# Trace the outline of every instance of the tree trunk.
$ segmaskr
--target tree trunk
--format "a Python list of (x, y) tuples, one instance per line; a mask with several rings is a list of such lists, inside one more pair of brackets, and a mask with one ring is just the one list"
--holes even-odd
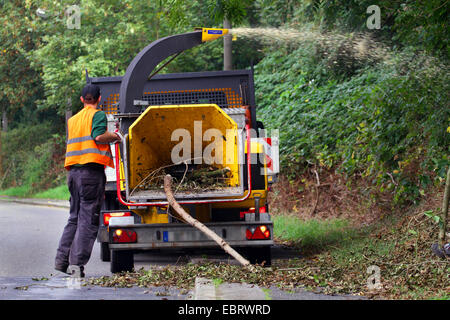
[[(232, 37), (229, 33), (223, 37), (224, 39), (224, 66), (223, 70), (232, 70)], [(223, 22), (223, 27), (226, 29), (231, 29), (231, 23), (226, 17)]]
[[(3, 179), (4, 174), (3, 171), (3, 164), (2, 147), (2, 136), (1, 138), (2, 133), (0, 129), (0, 175)], [(0, 189), (2, 186), (2, 184), (0, 184)]]
[[(6, 111), (3, 111), (2, 116), (2, 124), (0, 130), (0, 177), (1, 175), (3, 179), (4, 178), (3, 167), (3, 163), (2, 146), (2, 136), (1, 138), (2, 131), (6, 132), (5, 124), (7, 127), (7, 122)], [(0, 188), (2, 187), (0, 184)]]
[(446, 184), (445, 187), (444, 198), (442, 208), (442, 214), (441, 218), (442, 220), (440, 225), (439, 238), (439, 244), (441, 248), (443, 247), (446, 242), (446, 233), (447, 221), (449, 205), (450, 191), (450, 165), (447, 172)]
[(72, 115), (73, 114), (71, 109), (72, 105), (71, 98), (68, 98), (66, 111), (65, 114), (65, 120), (66, 136), (66, 140), (68, 140), (68, 121)]
[(214, 232), (208, 228), (203, 224), (194, 218), (190, 215), (178, 204), (173, 195), (172, 188), (172, 178), (170, 175), (166, 175), (164, 179), (164, 188), (167, 198), (170, 205), (187, 223), (201, 231), (218, 244), (223, 250), (229, 254), (244, 266), (252, 269), (250, 262), (243, 257), (237, 252), (225, 241)]
[(8, 123), (7, 112), (5, 111), (3, 111), (2, 116), (2, 130), (3, 132), (7, 132), (8, 127)]

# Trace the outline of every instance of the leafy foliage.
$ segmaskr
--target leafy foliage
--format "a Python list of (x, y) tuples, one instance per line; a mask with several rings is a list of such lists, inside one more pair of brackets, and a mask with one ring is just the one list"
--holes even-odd
[(356, 32), (367, 31), (366, 24), (368, 16), (366, 11), (369, 6), (376, 5), (380, 8), (381, 18), (381, 29), (373, 32), (378, 36), (397, 45), (412, 45), (433, 54), (442, 55), (448, 59), (449, 51), (449, 41), (448, 37), (449, 27), (447, 22), (449, 13), (450, 5), (447, 0), (433, 0), (429, 1), (403, 0), (386, 1), (374, 0), (305, 0), (301, 1), (283, 0), (256, 0), (254, 4), (261, 16), (260, 21), (263, 26), (280, 26), (287, 25), (298, 28), (303, 28), (307, 24), (311, 24), (325, 31), (338, 30), (350, 32)]
[[(1, 47), (0, 52), (0, 110), (7, 113), (13, 128), (21, 128), (17, 135), (6, 135), (3, 151), (3, 173), (8, 169), (14, 156), (25, 159), (33, 152), (47, 158), (53, 134), (63, 135), (63, 115), (70, 97), (73, 112), (80, 108), (79, 93), (84, 81), (84, 70), (88, 69), (90, 76), (110, 76), (123, 74), (132, 58), (147, 44), (166, 35), (189, 31), (198, 26), (217, 26), (225, 16), (231, 17), (234, 25), (289, 27), (299, 30), (313, 30), (327, 36), (334, 32), (350, 32), (347, 38), (337, 41), (268, 46), (256, 39), (238, 39), (233, 47), (234, 66), (247, 69), (252, 63), (256, 64), (256, 91), (260, 117), (268, 127), (280, 129), (283, 170), (293, 178), (309, 165), (316, 164), (336, 169), (349, 177), (360, 176), (366, 178), (381, 191), (394, 193), (397, 201), (418, 199), (428, 184), (439, 183), (449, 159), (448, 56), (448, 2), (443, 0), (421, 1), (401, 1), (257, 0), (253, 1), (203, 0), (188, 3), (181, 0), (159, 0), (150, 5), (146, 2), (86, 0), (81, 3), (81, 29), (67, 29), (65, 11), (72, 1), (29, 0), (25, 1), (1, 1), (0, 30)], [(211, 42), (197, 47), (182, 55), (161, 72), (176, 72), (218, 70), (222, 69), (222, 47), (219, 42)], [(360, 33), (366, 33), (367, 6), (375, 4), (381, 8), (382, 29), (371, 31), (370, 40), (377, 39), (376, 46), (390, 45), (389, 57), (372, 54), (377, 48), (369, 47), (363, 57), (352, 46)], [(35, 183), (36, 178), (24, 176), (25, 172), (32, 172), (46, 161), (38, 164), (35, 156), (24, 166), (17, 164), (14, 175), (9, 172), (4, 184)], [(25, 149), (29, 142), (20, 143), (15, 155), (9, 154), (12, 145), (34, 130), (44, 132)], [(37, 124), (34, 129), (27, 127), (46, 120), (51, 124), (44, 130)], [(44, 9), (47, 17), (43, 18), (35, 14), (38, 8)]]
[(238, 0), (217, 0), (213, 2), (209, 3), (211, 15), (216, 22), (222, 22), (226, 17), (232, 21), (237, 24), (243, 23), (242, 22), (247, 13), (246, 9), (251, 1), (245, 0), (246, 1)]
[(43, 123), (38, 125), (26, 126), (22, 125), (7, 132), (2, 134), (3, 143), (2, 148), (2, 153), (4, 165), (4, 174), (1, 178), (2, 185), (0, 187), (11, 186), (24, 185), (28, 186), (32, 190), (37, 190), (59, 185), (65, 177), (65, 173), (63, 167), (61, 166), (65, 147), (65, 142), (63, 136), (52, 134), (51, 123)]
[(269, 128), (280, 130), (280, 151), (285, 172), (294, 176), (299, 173), (310, 164), (319, 164), (328, 168), (335, 167), (349, 176), (358, 175), (371, 179), (383, 191), (396, 192), (396, 200), (416, 199), (435, 177), (437, 184), (445, 176), (445, 168), (449, 163), (450, 136), (446, 131), (450, 117), (448, 106), (448, 74), (446, 66), (429, 57), (408, 51), (395, 53), (392, 61), (369, 68), (361, 69), (356, 75), (345, 78), (328, 72), (328, 81), (323, 71), (327, 70), (328, 60), (317, 60), (313, 50), (302, 47), (287, 55), (282, 49), (267, 56), (256, 67), (256, 81), (259, 115)]
[(27, 108), (34, 103), (35, 100), (42, 97), (42, 86), (39, 80), (39, 71), (31, 69), (30, 62), (28, 59), (28, 53), (39, 47), (39, 39), (40, 35), (33, 22), (29, 17), (34, 8), (23, 4), (23, 1), (2, 1), (0, 9), (0, 45), (0, 112), (7, 114), (7, 118), (13, 118), (16, 113), (26, 112)]

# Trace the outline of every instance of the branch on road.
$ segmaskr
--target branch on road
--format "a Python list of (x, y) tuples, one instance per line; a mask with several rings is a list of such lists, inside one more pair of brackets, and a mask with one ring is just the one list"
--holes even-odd
[(170, 205), (187, 223), (196, 228), (205, 234), (210, 238), (216, 242), (223, 250), (229, 254), (244, 266), (249, 268), (252, 271), (253, 267), (248, 260), (243, 257), (231, 247), (228, 243), (207, 227), (187, 213), (178, 203), (175, 199), (172, 190), (172, 178), (170, 175), (166, 175), (164, 179), (164, 188), (168, 201)]

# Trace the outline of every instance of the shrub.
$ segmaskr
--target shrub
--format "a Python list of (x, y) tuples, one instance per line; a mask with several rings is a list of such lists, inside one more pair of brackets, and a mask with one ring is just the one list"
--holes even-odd
[(23, 125), (2, 134), (2, 148), (3, 170), (4, 176), (1, 178), (3, 182), (0, 188), (20, 186), (28, 186), (36, 191), (40, 188), (45, 188), (61, 184), (62, 177), (64, 177), (62, 163), (64, 152), (64, 137), (57, 134), (52, 134), (52, 130), (50, 125), (45, 123), (34, 125)]
[(45, 190), (51, 187), (57, 186), (63, 183), (62, 179), (65, 178), (63, 164), (64, 138), (58, 135), (53, 135), (49, 140), (42, 144), (35, 147), (33, 153), (28, 158), (24, 166), (25, 171), (24, 176), (24, 183), (35, 190)]
[(392, 52), (389, 59), (374, 65), (369, 63), (353, 74), (349, 73), (343, 76), (332, 73), (326, 75), (315, 70), (327, 70), (323, 66), (329, 60), (314, 58), (315, 50), (304, 47), (287, 54), (281, 50), (268, 55), (256, 68), (255, 82), (257, 93), (258, 115), (269, 129), (280, 129), (280, 156), (283, 172), (292, 177), (299, 176), (308, 165), (319, 165), (334, 168), (351, 178), (357, 174), (366, 178), (382, 192), (391, 192), (397, 202), (414, 201), (423, 193), (423, 189), (433, 182), (440, 183), (445, 174), (445, 168), (450, 162), (449, 155), (450, 135), (447, 131), (450, 118), (448, 81), (448, 67), (437, 60), (412, 51)]

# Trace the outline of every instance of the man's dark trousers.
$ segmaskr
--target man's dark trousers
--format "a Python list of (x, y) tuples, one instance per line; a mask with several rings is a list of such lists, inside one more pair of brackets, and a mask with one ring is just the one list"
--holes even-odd
[(65, 267), (69, 265), (73, 265), (82, 266), (86, 265), (90, 257), (95, 240), (98, 232), (100, 211), (104, 197), (106, 178), (103, 166), (97, 166), (71, 167), (68, 177), (68, 185), (71, 196), (70, 199), (70, 215), (59, 244), (55, 261), (55, 266)]

